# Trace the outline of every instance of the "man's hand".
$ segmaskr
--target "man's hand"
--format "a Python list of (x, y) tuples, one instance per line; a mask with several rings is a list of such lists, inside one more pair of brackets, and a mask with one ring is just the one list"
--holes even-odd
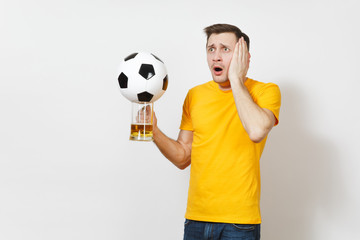
[(137, 113), (136, 118), (136, 122), (139, 123), (151, 123), (151, 117), (152, 119), (151, 112), (151, 106), (149, 105), (148, 104), (145, 108), (145, 106), (140, 109)]
[(229, 67), (228, 76), (231, 85), (238, 83), (244, 83), (246, 79), (246, 77), (249, 67), (250, 57), (245, 40), (244, 40), (242, 36), (237, 43), (236, 43), (232, 59)]
[(155, 114), (155, 112), (153, 112), (153, 132), (154, 138), (156, 134), (157, 135), (160, 130), (157, 125), (157, 118)]

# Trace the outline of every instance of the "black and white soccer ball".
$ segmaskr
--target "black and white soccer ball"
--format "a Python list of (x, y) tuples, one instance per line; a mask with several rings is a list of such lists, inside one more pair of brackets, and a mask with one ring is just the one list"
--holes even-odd
[(162, 96), (166, 90), (168, 85), (168, 80), (167, 71), (163, 61), (151, 53), (143, 52), (134, 53), (125, 58), (121, 63), (119, 69), (118, 81), (122, 95), (132, 102), (154, 102)]

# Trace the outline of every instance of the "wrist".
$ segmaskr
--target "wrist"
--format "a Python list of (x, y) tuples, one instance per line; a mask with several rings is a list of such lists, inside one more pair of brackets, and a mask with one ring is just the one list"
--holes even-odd
[(156, 134), (157, 136), (160, 131), (160, 129), (156, 126), (158, 125), (153, 125), (153, 138), (154, 136), (155, 138)]
[(247, 79), (246, 77), (241, 77), (235, 76), (237, 77), (229, 77), (229, 81), (231, 82), (231, 86), (234, 87), (240, 87), (244, 86), (244, 84)]

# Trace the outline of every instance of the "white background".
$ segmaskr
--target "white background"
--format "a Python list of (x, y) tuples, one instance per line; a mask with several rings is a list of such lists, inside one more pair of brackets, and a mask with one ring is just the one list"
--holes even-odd
[(215, 23), (228, 23), (236, 25), (251, 37), (251, 65), (248, 76), (260, 81), (278, 83), (282, 92), (282, 105), (279, 125), (271, 132), (262, 159), (262, 240), (360, 239), (357, 220), (360, 213), (359, 140), (359, 59), (360, 53), (359, 4), (356, 0), (270, 1), (141, 1), (90, 0), (84, 1), (0, 0), (0, 240), (115, 239), (182, 239), (184, 215), (186, 206), (189, 170), (180, 171), (163, 157), (153, 143), (129, 142), (130, 104), (120, 93), (116, 70), (121, 59), (133, 52), (148, 51), (158, 55), (167, 65), (169, 76), (168, 91), (155, 104), (159, 125), (169, 137), (177, 138), (182, 104), (188, 89), (198, 84), (211, 80), (205, 57), (205, 36), (201, 29)]

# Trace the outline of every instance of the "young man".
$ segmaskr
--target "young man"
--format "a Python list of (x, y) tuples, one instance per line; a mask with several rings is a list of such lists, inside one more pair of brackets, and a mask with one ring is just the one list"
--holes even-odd
[(280, 104), (280, 91), (277, 85), (271, 83), (265, 84), (246, 77), (250, 61), (249, 44), (249, 38), (236, 27), (228, 24), (216, 24), (203, 29), (207, 35), (207, 60), (213, 80), (190, 89), (183, 104), (183, 113), (178, 140), (170, 139), (159, 130), (155, 116), (153, 134), (155, 143), (164, 156), (180, 169), (184, 169), (191, 164), (190, 181), (184, 235), (184, 240), (207, 239), (260, 239), (260, 157), (266, 142), (266, 138), (272, 127), (278, 124)]

